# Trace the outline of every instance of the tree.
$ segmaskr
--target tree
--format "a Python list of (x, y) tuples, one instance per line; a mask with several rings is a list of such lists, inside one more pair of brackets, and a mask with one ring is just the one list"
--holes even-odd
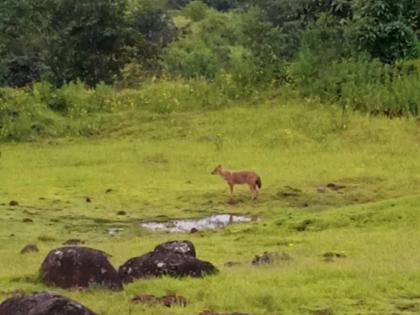
[(52, 70), (55, 81), (59, 84), (80, 79), (90, 85), (94, 85), (101, 81), (110, 83), (127, 60), (125, 48), (128, 39), (129, 29), (125, 19), (126, 0), (103, 0), (99, 1), (93, 0), (54, 0), (54, 11), (51, 18), (51, 25), (56, 35), (53, 44)]
[(146, 4), (139, 7), (132, 13), (131, 19), (130, 17), (131, 37), (132, 41), (130, 42), (131, 50), (135, 53), (131, 55), (132, 61), (136, 63), (146, 71), (151, 71), (155, 72), (159, 71), (160, 65), (160, 57), (163, 49), (176, 39), (178, 32), (176, 27), (173, 22), (171, 17), (165, 13), (165, 11), (158, 7)]
[(204, 4), (205, 3), (210, 7), (212, 7), (220, 11), (227, 11), (238, 7), (238, 3), (237, 0), (204, 0)]
[(374, 58), (379, 58), (382, 62), (391, 63), (398, 59), (410, 57), (416, 53), (416, 40), (415, 29), (418, 24), (420, 5), (418, 0), (403, 0), (399, 1), (389, 0), (358, 0), (355, 5), (354, 28), (354, 33), (359, 49), (367, 52)]
[(228, 70), (231, 64), (231, 51), (237, 40), (237, 28), (235, 24), (235, 18), (229, 15), (213, 10), (209, 10), (205, 18), (195, 23), (191, 23), (190, 27), (186, 30), (184, 35), (170, 45), (164, 50), (163, 61), (164, 68), (172, 75), (177, 76), (214, 78), (219, 73)]
[(15, 0), (4, 0), (0, 2), (0, 85), (6, 85), (20, 87), (40, 79), (42, 75), (47, 73), (49, 69), (48, 65), (49, 53), (50, 33), (48, 25), (49, 9), (49, 1)]

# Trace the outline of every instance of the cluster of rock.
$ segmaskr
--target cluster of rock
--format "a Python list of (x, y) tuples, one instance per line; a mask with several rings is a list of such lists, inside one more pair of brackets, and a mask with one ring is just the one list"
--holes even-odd
[[(189, 241), (173, 241), (160, 244), (151, 251), (140, 256), (132, 258), (119, 267), (118, 271), (112, 266), (108, 259), (109, 255), (102, 251), (78, 245), (83, 242), (79, 240), (70, 240), (65, 246), (52, 250), (48, 253), (41, 266), (41, 279), (47, 285), (65, 289), (72, 288), (87, 288), (91, 286), (99, 286), (118, 291), (123, 290), (123, 284), (128, 283), (140, 278), (167, 276), (178, 277), (201, 277), (218, 272), (217, 268), (209, 262), (198, 259), (194, 245)], [(49, 292), (37, 292), (29, 295), (21, 294), (15, 295), (0, 304), (0, 315), (97, 315), (80, 304), (65, 297)], [(186, 306), (187, 298), (173, 294), (158, 297), (151, 295), (142, 294), (134, 297), (131, 303), (141, 303), (153, 305), (159, 304), (169, 307), (176, 306)], [(281, 260), (288, 260), (292, 258), (284, 253), (267, 253), (255, 256), (252, 261), (252, 265), (260, 265), (269, 264)], [(200, 315), (238, 315), (244, 313), (219, 313), (211, 311), (203, 311)], [(34, 245), (27, 245), (21, 253), (37, 252), (38, 248)]]
[(158, 245), (154, 250), (141, 256), (132, 258), (122, 265), (117, 272), (108, 260), (108, 256), (105, 252), (86, 247), (78, 246), (68, 246), (55, 249), (49, 252), (41, 266), (41, 278), (45, 284), (62, 288), (86, 288), (92, 285), (97, 286), (102, 286), (114, 290), (123, 290), (123, 283), (131, 282), (136, 279), (148, 277), (157, 277), (166, 275), (176, 277), (190, 276), (193, 277), (200, 277), (217, 272), (216, 267), (209, 262), (199, 260), (196, 256), (196, 252), (193, 244), (188, 241), (173, 241)]
[[(182, 277), (186, 276), (199, 277), (218, 272), (216, 267), (209, 262), (199, 260), (196, 256), (196, 251), (193, 244), (188, 241), (172, 241), (158, 245), (154, 250), (138, 257), (131, 258), (119, 268), (118, 273), (108, 260), (109, 255), (103, 251), (81, 246), (74, 246), (81, 242), (68, 242), (72, 245), (62, 247), (52, 250), (48, 253), (41, 266), (41, 280), (48, 285), (65, 289), (72, 288), (87, 288), (91, 286), (100, 286), (118, 291), (123, 290), (123, 283), (131, 282), (139, 278), (165, 276)], [(95, 315), (95, 313), (74, 301), (50, 292), (38, 292), (29, 295), (21, 294), (13, 296), (0, 304), (0, 315)], [(186, 305), (186, 298), (174, 295), (159, 297), (143, 296), (134, 297), (133, 303), (138, 302), (160, 303), (169, 307), (173, 305)], [(37, 252), (38, 248), (34, 245), (27, 245), (21, 253)]]

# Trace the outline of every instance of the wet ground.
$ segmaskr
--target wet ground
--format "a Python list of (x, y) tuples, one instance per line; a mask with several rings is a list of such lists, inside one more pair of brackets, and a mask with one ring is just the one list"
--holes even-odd
[(141, 226), (147, 229), (155, 231), (162, 231), (174, 233), (181, 232), (191, 232), (205, 230), (210, 230), (219, 229), (225, 227), (230, 224), (243, 223), (248, 223), (256, 219), (248, 216), (239, 215), (223, 214), (218, 214), (207, 217), (195, 219), (186, 219), (174, 220), (163, 222), (146, 222), (141, 224)]

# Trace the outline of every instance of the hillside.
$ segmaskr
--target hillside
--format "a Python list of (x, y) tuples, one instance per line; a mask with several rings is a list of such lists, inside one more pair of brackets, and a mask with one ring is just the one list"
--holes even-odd
[[(140, 280), (126, 286), (123, 293), (112, 293), (99, 288), (86, 291), (53, 289), (61, 294), (71, 297), (103, 315), (139, 314), (196, 314), (206, 309), (230, 312), (237, 311), (261, 314), (415, 314), (420, 311), (420, 274), (418, 266), (420, 254), (416, 248), (420, 240), (419, 223), (420, 154), (419, 121), (413, 118), (390, 119), (347, 111), (315, 104), (284, 103), (276, 98), (263, 104), (200, 112), (153, 114), (136, 110), (103, 115), (105, 128), (91, 137), (39, 139), (29, 142), (1, 144), (0, 169), (2, 176), (0, 183), (0, 301), (16, 290), (47, 290), (38, 277), (39, 266), (47, 253), (69, 239), (83, 239), (87, 246), (103, 250), (112, 255), (111, 261), (116, 268), (129, 258), (143, 254), (161, 242), (177, 239), (188, 239), (194, 243), (200, 258), (214, 263), (221, 272), (201, 279), (176, 279), (168, 278)], [(174, 218), (196, 218), (219, 213), (241, 214), (259, 218), (253, 222), (232, 225), (224, 229), (187, 234), (154, 233), (140, 227), (141, 221)], [(238, 187), (234, 198), (230, 199), (227, 186), (221, 178), (210, 175), (211, 170), (219, 163), (234, 169), (254, 169), (261, 175), (263, 186), (257, 201), (252, 201), (246, 187)], [(187, 296), (188, 306), (171, 308), (130, 304), (130, 298), (139, 293), (160, 295), (175, 293)], [(271, 265), (251, 266), (252, 258), (267, 251), (287, 254)], [(28, 243), (37, 244), (41, 252), (21, 256), (20, 251)], [(239, 262), (229, 268), (225, 262)], [(19, 205), (8, 205), (14, 199)]]

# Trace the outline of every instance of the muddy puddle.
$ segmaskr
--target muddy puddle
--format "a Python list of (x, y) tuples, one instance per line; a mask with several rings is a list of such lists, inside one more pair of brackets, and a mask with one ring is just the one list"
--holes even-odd
[(146, 222), (141, 224), (141, 226), (147, 229), (155, 231), (162, 231), (174, 233), (181, 232), (188, 232), (219, 229), (231, 224), (245, 223), (257, 220), (256, 219), (248, 216), (238, 215), (222, 214), (196, 219), (184, 219), (174, 220), (162, 222)]

